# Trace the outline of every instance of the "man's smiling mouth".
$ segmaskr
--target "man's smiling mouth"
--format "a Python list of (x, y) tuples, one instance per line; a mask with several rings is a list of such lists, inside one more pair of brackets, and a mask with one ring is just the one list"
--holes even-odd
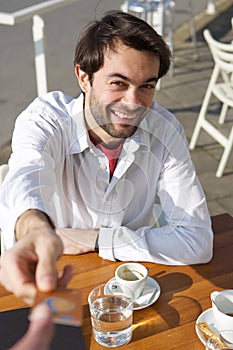
[(137, 116), (137, 114), (133, 113), (135, 114), (131, 114), (118, 111), (112, 111), (115, 116), (121, 119), (126, 119), (131, 120), (136, 118)]

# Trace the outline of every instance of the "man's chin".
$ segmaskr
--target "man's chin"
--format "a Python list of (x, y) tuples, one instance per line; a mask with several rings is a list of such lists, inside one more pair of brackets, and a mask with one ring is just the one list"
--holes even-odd
[(137, 126), (128, 124), (119, 124), (115, 125), (111, 125), (113, 126), (107, 130), (106, 130), (109, 135), (116, 138), (124, 138), (124, 139), (129, 137), (133, 135), (137, 129)]

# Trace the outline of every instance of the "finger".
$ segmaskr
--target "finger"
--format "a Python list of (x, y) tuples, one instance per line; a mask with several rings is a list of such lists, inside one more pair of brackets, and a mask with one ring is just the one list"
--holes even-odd
[(27, 283), (29, 284), (24, 284), (21, 288), (14, 293), (17, 297), (21, 298), (26, 304), (31, 305), (33, 304), (35, 297), (37, 289), (36, 288), (34, 284), (33, 284)]
[(46, 245), (44, 244), (37, 245), (36, 250), (38, 258), (38, 262), (36, 270), (36, 284), (38, 288), (42, 291), (51, 291), (57, 288), (58, 280), (58, 275), (56, 265), (57, 260), (61, 255), (63, 250), (63, 246), (61, 241), (58, 236), (53, 236), (53, 237)]
[(66, 265), (68, 266), (65, 266), (62, 274), (59, 278), (59, 282), (58, 283), (59, 287), (63, 287), (63, 288), (67, 287), (68, 284), (73, 276), (73, 267), (70, 265)]
[(45, 258), (40, 258), (37, 266), (36, 275), (36, 284), (38, 289), (45, 292), (54, 290), (57, 286), (58, 282), (58, 274), (56, 268), (56, 261), (54, 257), (55, 256), (49, 256)]
[(5, 252), (1, 259), (0, 280), (2, 285), (9, 291), (13, 293), (18, 297), (23, 299), (27, 303), (31, 304), (32, 301), (36, 292), (36, 287), (34, 281), (34, 275), (31, 269), (35, 267), (37, 262), (37, 258), (36, 255), (30, 253), (28, 250), (24, 252), (23, 256), (16, 251), (15, 255), (12, 250), (7, 251), (9, 252)]

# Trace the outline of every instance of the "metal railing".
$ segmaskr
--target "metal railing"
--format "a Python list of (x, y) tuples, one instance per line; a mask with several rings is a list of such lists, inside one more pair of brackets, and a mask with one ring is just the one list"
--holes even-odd
[(36, 76), (37, 94), (38, 96), (43, 94), (47, 92), (47, 84), (46, 61), (45, 56), (44, 33), (44, 21), (39, 15), (59, 7), (75, 1), (81, 1), (79, 0), (50, 0), (34, 5), (30, 6), (20, 10), (10, 13), (4, 12), (0, 12), (0, 24), (12, 26), (29, 19), (32, 19), (32, 33), (34, 48), (35, 72)]

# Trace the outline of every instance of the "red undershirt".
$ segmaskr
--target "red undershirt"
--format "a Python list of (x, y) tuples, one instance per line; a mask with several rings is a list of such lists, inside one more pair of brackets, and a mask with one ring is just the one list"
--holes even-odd
[(119, 157), (122, 149), (123, 143), (120, 144), (117, 148), (113, 149), (109, 149), (103, 146), (102, 144), (97, 142), (94, 138), (90, 136), (90, 138), (93, 144), (99, 148), (107, 157), (109, 162), (110, 175), (110, 179), (111, 179), (113, 174)]

